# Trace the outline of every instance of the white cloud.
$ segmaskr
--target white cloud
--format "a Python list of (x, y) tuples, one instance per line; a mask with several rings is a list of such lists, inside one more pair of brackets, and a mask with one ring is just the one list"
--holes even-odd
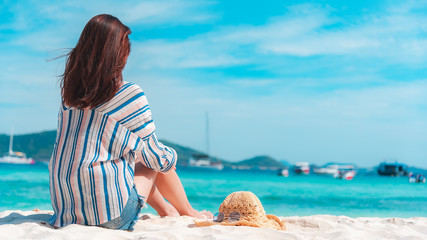
[(208, 47), (208, 43), (202, 40), (194, 39), (194, 40), (171, 42), (172, 41), (161, 40), (145, 41), (141, 43), (137, 43), (133, 44), (132, 55), (131, 57), (136, 59), (137, 62), (141, 63), (141, 67), (145, 69), (156, 68), (189, 68), (208, 67), (229, 66), (242, 63), (243, 61), (236, 58), (229, 54), (219, 45), (215, 45), (213, 44)]
[(257, 50), (263, 53), (270, 54), (301, 56), (326, 55), (344, 55), (368, 57), (388, 58), (392, 57), (397, 62), (410, 60), (416, 58), (425, 62), (426, 58), (419, 59), (420, 56), (425, 55), (427, 48), (425, 32), (427, 28), (427, 14), (414, 13), (417, 9), (410, 8), (405, 12), (386, 11), (377, 15), (370, 15), (364, 16), (359, 19), (347, 20), (331, 17), (328, 9), (322, 8), (315, 9), (313, 5), (310, 11), (300, 11), (301, 7), (294, 9), (284, 17), (274, 18), (266, 25), (248, 27), (241, 29), (231, 29), (219, 35), (241, 44), (253, 44)]
[[(290, 7), (285, 15), (270, 18), (265, 25), (224, 26), (217, 30), (180, 40), (156, 39), (158, 40), (134, 41), (134, 53), (140, 56), (138, 60), (145, 68), (189, 68), (212, 67), (251, 64), (270, 64), (267, 59), (273, 56), (283, 57), (290, 56), (306, 57), (311, 56), (351, 56), (365, 58), (377, 58), (392, 63), (422, 63), (427, 61), (427, 38), (424, 34), (427, 30), (427, 15), (414, 10), (415, 5), (405, 4), (400, 11), (389, 9), (381, 13), (363, 16), (357, 19), (340, 19), (329, 14), (333, 9), (316, 5), (305, 4)], [(137, 26), (155, 24), (167, 25), (188, 24), (196, 24), (215, 20), (218, 16), (208, 11), (209, 7), (216, 3), (206, 1), (198, 2), (177, 1), (145, 1), (137, 3), (125, 2), (119, 5), (106, 3), (96, 7), (100, 3), (77, 4), (66, 2), (44, 7), (35, 4), (35, 13), (27, 17), (28, 11), (23, 11), (19, 5), (10, 8), (21, 9), (16, 15), (16, 21), (10, 25), (16, 27), (20, 25), (29, 28), (40, 22), (37, 18), (42, 18), (51, 21), (45, 28), (39, 31), (31, 31), (13, 40), (12, 44), (30, 47), (40, 52), (73, 46), (85, 22), (92, 16), (101, 12), (108, 12), (116, 15), (126, 23)], [(81, 17), (76, 21), (74, 12)]]
[[(3, 10), (12, 13), (14, 19), (7, 24), (2, 24), (3, 28), (7, 27), (11, 29), (19, 30), (29, 26), (33, 26), (41, 22), (46, 23), (46, 20), (53, 21), (79, 21), (76, 17), (80, 16), (91, 17), (97, 14), (106, 13), (116, 15), (128, 23), (135, 23), (138, 25), (157, 24), (164, 25), (174, 25), (186, 23), (192, 23), (196, 24), (217, 19), (218, 16), (209, 12), (209, 8), (217, 3), (213, 1), (205, 1), (161, 0), (155, 1), (151, 0), (135, 1), (123, 1), (119, 3), (113, 0), (99, 1), (91, 1), (78, 0), (74, 1), (18, 1), (6, 3)], [(83, 19), (86, 21), (90, 19)]]
[(261, 87), (270, 86), (275, 84), (279, 84), (277, 83), (281, 82), (277, 79), (250, 78), (240, 78), (238, 79), (233, 79), (228, 81), (229, 84), (238, 86), (243, 87)]
[(12, 45), (24, 46), (37, 51), (45, 51), (74, 46), (84, 26), (89, 19), (97, 14), (106, 13), (111, 14), (117, 17), (125, 24), (131, 27), (140, 26), (148, 27), (153, 26), (170, 26), (194, 24), (201, 24), (214, 21), (219, 17), (209, 12), (209, 8), (216, 3), (212, 1), (188, 1), (178, 0), (168, 1), (164, 0), (158, 1), (126, 1), (118, 3), (117, 1), (80, 1), (58, 1), (55, 3), (48, 3), (41, 1), (30, 1), (25, 3), (21, 1), (11, 2), (5, 5), (2, 11), (10, 17), (7, 22), (0, 24), (0, 30), (14, 30), (13, 35), (7, 35), (5, 39), (9, 39), (9, 43)]
[[(160, 1), (144, 1), (134, 5), (133, 3), (127, 3), (121, 6), (121, 10), (117, 11), (119, 15), (123, 16), (123, 21), (125, 22), (134, 23), (138, 25), (151, 24), (160, 24), (173, 25), (195, 23), (201, 23), (213, 20), (217, 18), (217, 16), (208, 12), (203, 8), (205, 8), (215, 4), (213, 2), (199, 1), (181, 1), (177, 0), (169, 1), (164, 0)], [(111, 11), (115, 12), (116, 10)]]
[(183, 40), (164, 40), (136, 43), (144, 46), (144, 56), (147, 66), (154, 67), (188, 68), (199, 67), (214, 67), (226, 65), (256, 64), (270, 56), (297, 56), (301, 57), (316, 56), (346, 56), (364, 58), (376, 58), (389, 63), (399, 63), (410, 64), (427, 62), (427, 37), (425, 33), (427, 29), (427, 14), (420, 13), (413, 7), (405, 5), (407, 10), (398, 12), (390, 10), (374, 15), (363, 16), (358, 19), (341, 19), (330, 16), (330, 8), (325, 8), (312, 5), (304, 5), (290, 8), (289, 12), (283, 16), (274, 17), (264, 25), (253, 26), (249, 25), (241, 26), (228, 26), (215, 31), (190, 37)]

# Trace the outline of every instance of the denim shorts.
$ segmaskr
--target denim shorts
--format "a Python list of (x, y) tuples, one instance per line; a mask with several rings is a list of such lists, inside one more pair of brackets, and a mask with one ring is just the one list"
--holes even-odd
[(122, 230), (127, 230), (131, 231), (134, 230), (133, 226), (135, 225), (139, 218), (140, 213), (144, 203), (143, 198), (145, 197), (139, 196), (136, 190), (133, 186), (129, 198), (125, 206), (122, 211), (120, 216), (107, 222), (100, 225), (99, 226), (104, 228)]

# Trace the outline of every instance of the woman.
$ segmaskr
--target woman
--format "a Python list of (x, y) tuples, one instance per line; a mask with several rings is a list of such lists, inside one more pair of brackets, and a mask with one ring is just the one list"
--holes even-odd
[(128, 35), (132, 32), (116, 18), (110, 15), (103, 14), (94, 17), (87, 23), (76, 46), (68, 55), (64, 74), (61, 79), (62, 104), (59, 114), (57, 137), (49, 166), (51, 198), (54, 214), (50, 221), (53, 226), (60, 227), (75, 223), (100, 226), (113, 229), (132, 229), (141, 208), (147, 201), (161, 216), (185, 215), (200, 218), (213, 216), (208, 212), (198, 212), (191, 207), (175, 169), (177, 158), (175, 150), (158, 142), (155, 132), (155, 126), (151, 117), (151, 112), (144, 93), (137, 85), (123, 81), (122, 72), (130, 52), (130, 43)]

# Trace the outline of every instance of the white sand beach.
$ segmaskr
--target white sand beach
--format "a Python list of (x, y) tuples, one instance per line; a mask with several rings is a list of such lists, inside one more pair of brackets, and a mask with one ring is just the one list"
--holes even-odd
[(280, 219), (286, 221), (287, 231), (278, 231), (264, 228), (219, 226), (201, 227), (194, 227), (194, 218), (186, 217), (161, 217), (149, 214), (143, 216), (144, 220), (138, 221), (133, 232), (114, 230), (78, 225), (70, 225), (60, 229), (55, 229), (46, 223), (53, 211), (37, 211), (5, 211), (0, 213), (0, 239), (41, 239), (45, 240), (52, 239), (97, 239), (101, 240), (112, 239), (181, 239), (185, 240), (212, 239), (222, 239), (226, 240), (235, 239), (251, 239), (262, 240), (273, 239), (361, 239), (365, 240), (376, 239), (427, 239), (427, 218), (423, 217), (405, 218), (376, 218), (372, 217), (356, 218), (341, 216), (320, 215), (301, 217), (280, 217)]

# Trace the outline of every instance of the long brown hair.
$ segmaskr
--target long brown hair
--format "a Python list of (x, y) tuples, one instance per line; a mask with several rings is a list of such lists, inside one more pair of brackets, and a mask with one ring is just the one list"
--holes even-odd
[(94, 17), (87, 23), (81, 34), (77, 45), (69, 53), (67, 59), (64, 73), (61, 77), (61, 91), (63, 100), (65, 104), (71, 107), (84, 108), (93, 108), (113, 98), (120, 87), (122, 80), (122, 71), (125, 66), (130, 50), (130, 42), (128, 36), (131, 32), (129, 28), (123, 24), (116, 17), (106, 14), (102, 14)]

